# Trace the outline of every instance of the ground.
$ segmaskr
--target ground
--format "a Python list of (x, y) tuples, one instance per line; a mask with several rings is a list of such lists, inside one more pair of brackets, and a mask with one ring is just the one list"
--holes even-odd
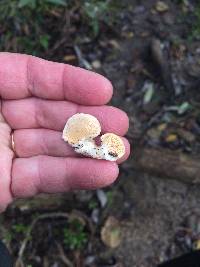
[(118, 26), (105, 27), (103, 33), (92, 41), (88, 38), (82, 42), (74, 44), (73, 49), (67, 48), (56, 54), (47, 56), (47, 58), (76, 64), (103, 74), (111, 80), (115, 88), (112, 104), (126, 111), (130, 119), (130, 128), (127, 136), (132, 146), (132, 152), (129, 160), (121, 166), (119, 179), (115, 184), (108, 188), (94, 192), (76, 192), (69, 194), (49, 197), (43, 196), (36, 200), (15, 202), (1, 217), (2, 227), (0, 235), (7, 245), (16, 262), (16, 266), (43, 266), (80, 266), (103, 267), (110, 266), (119, 267), (123, 266), (132, 267), (152, 267), (159, 263), (200, 247), (200, 186), (193, 184), (180, 182), (181, 177), (167, 178), (164, 174), (158, 178), (155, 174), (149, 174), (136, 167), (133, 162), (135, 148), (142, 147), (165, 149), (185, 154), (189, 157), (198, 157), (200, 150), (200, 95), (198, 91), (200, 83), (200, 51), (198, 29), (198, 16), (199, 4), (194, 1), (133, 1), (127, 0), (118, 15)]

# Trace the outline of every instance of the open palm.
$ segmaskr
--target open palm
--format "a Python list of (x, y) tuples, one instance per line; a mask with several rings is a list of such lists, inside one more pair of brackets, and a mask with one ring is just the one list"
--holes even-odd
[[(63, 192), (75, 189), (94, 189), (108, 185), (114, 181), (118, 175), (118, 164), (126, 159), (129, 153), (129, 145), (127, 140), (123, 138), (126, 148), (126, 155), (118, 163), (87, 158), (83, 158), (72, 150), (62, 139), (62, 130), (68, 118), (78, 112), (87, 113), (96, 116), (102, 126), (102, 132), (112, 132), (122, 136), (125, 134), (128, 128), (128, 119), (125, 113), (116, 108), (104, 105), (109, 101), (112, 95), (112, 87), (109, 81), (102, 76), (85, 70), (68, 65), (47, 61), (34, 57), (25, 55), (6, 53), (0, 53), (0, 94), (1, 98), (0, 111), (0, 211), (3, 211), (14, 198), (30, 197), (42, 192), (49, 193)], [(15, 154), (11, 147), (11, 133), (12, 131), (15, 144)]]

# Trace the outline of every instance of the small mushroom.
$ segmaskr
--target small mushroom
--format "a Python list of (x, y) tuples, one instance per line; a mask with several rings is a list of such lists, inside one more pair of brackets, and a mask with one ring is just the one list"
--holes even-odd
[(78, 113), (69, 118), (67, 122), (63, 131), (63, 139), (72, 145), (74, 144), (78, 144), (80, 140), (81, 141), (86, 140), (93, 139), (99, 135), (101, 131), (101, 127), (99, 121), (93, 116), (88, 114)]
[(115, 161), (120, 158), (125, 154), (125, 148), (123, 142), (120, 137), (112, 133), (107, 133), (101, 136), (101, 142), (100, 146), (96, 145), (95, 141), (94, 139), (100, 135), (101, 131), (101, 127), (99, 122), (94, 116), (87, 114), (82, 113), (78, 113), (69, 118), (66, 124), (63, 131), (63, 139), (71, 145), (75, 150), (78, 153), (98, 159), (103, 159), (111, 161)]
[(117, 158), (117, 159), (122, 157), (125, 153), (125, 149), (124, 144), (121, 138), (118, 136), (112, 133), (107, 133), (102, 136), (101, 135), (102, 147), (103, 145), (106, 149), (108, 154), (107, 157)]

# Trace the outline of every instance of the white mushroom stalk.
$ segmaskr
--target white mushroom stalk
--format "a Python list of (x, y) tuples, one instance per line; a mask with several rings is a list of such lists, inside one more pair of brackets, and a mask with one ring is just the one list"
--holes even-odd
[(93, 116), (88, 114), (78, 113), (69, 118), (64, 128), (62, 138), (67, 142), (74, 148), (76, 152), (86, 156), (89, 156), (96, 159), (102, 159), (111, 161), (115, 161), (122, 157), (125, 153), (125, 148), (122, 139), (118, 136), (112, 133), (106, 133), (100, 137), (101, 143), (99, 146), (96, 144), (94, 139), (100, 135), (101, 131), (101, 126), (98, 120)]

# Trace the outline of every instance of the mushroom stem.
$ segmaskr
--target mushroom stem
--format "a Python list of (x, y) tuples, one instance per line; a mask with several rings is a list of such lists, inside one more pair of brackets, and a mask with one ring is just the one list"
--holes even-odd
[(96, 159), (103, 159), (111, 161), (116, 161), (116, 156), (109, 152), (107, 145), (103, 144), (100, 145), (102, 146), (97, 146), (93, 140), (91, 139), (84, 139), (86, 140), (79, 141), (78, 144), (72, 145), (72, 147), (74, 147), (76, 152), (80, 154), (82, 154), (86, 156), (89, 156)]

